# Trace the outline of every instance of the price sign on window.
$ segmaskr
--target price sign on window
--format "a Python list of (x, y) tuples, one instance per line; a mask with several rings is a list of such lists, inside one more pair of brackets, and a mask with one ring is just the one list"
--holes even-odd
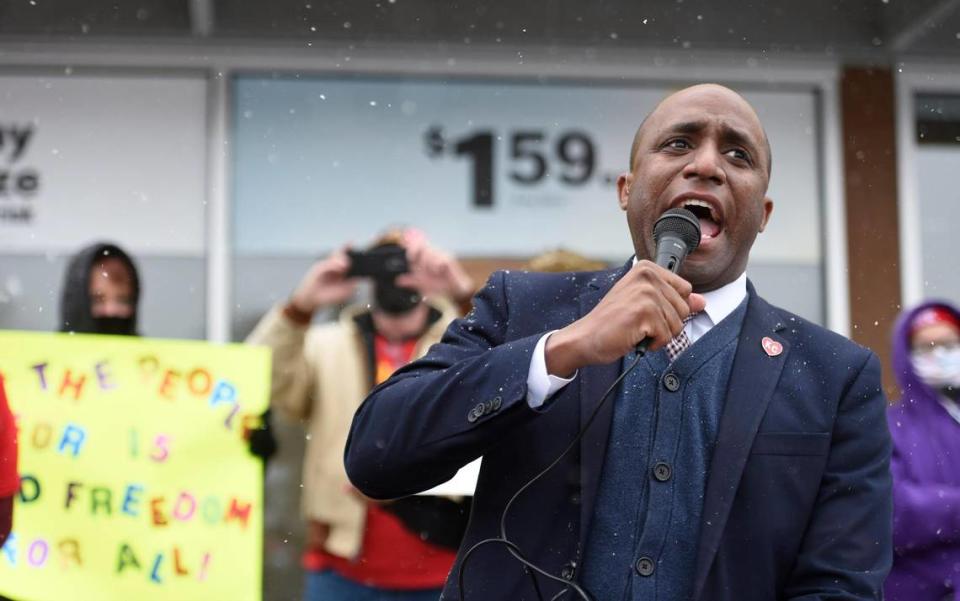
[[(472, 204), (476, 207), (492, 207), (495, 201), (495, 175), (494, 158), (495, 150), (508, 152), (510, 166), (507, 174), (510, 182), (519, 187), (534, 187), (544, 183), (550, 177), (556, 177), (561, 184), (573, 188), (581, 187), (593, 177), (596, 167), (596, 155), (595, 144), (587, 132), (574, 130), (561, 132), (551, 140), (549, 131), (541, 130), (515, 130), (502, 137), (491, 130), (480, 130), (469, 132), (462, 136), (448, 140), (442, 126), (434, 125), (429, 128), (424, 137), (426, 154), (432, 158), (447, 156), (467, 159), (471, 162)], [(501, 142), (506, 142), (504, 150), (496, 148)]]
[[(437, 245), (462, 256), (527, 256), (562, 246), (586, 255), (618, 260), (629, 258), (633, 248), (617, 198), (616, 178), (627, 170), (633, 137), (642, 119), (670, 90), (662, 86), (614, 85), (587, 82), (545, 83), (530, 80), (279, 77), (237, 77), (233, 90), (235, 129), (232, 141), (235, 251), (245, 256), (313, 256), (349, 241), (362, 244), (386, 226), (403, 224), (421, 227)], [(775, 197), (784, 230), (768, 238), (778, 244), (784, 256), (795, 257), (797, 249), (818, 248), (818, 184), (811, 95), (799, 92), (759, 92), (750, 98), (762, 113), (770, 138), (790, 141), (776, 146), (777, 164), (790, 166), (775, 173)]]

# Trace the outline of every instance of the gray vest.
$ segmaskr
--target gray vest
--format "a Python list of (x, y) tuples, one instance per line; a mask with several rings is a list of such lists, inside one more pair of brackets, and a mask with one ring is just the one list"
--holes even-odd
[[(625, 380), (616, 395), (611, 430), (584, 559), (582, 581), (595, 599), (606, 601), (679, 601), (691, 598), (706, 480), (719, 426), (730, 373), (747, 304), (746, 299), (736, 309), (670, 364), (664, 349), (647, 355)], [(624, 358), (624, 368), (633, 362), (635, 354)]]

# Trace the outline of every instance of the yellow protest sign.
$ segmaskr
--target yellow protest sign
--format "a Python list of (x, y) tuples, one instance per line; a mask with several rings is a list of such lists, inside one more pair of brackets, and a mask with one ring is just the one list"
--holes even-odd
[(269, 352), (262, 348), (140, 338), (37, 333), (0, 331), (0, 368), (18, 428), (21, 488), (16, 501), (13, 534), (0, 551), (0, 593), (22, 601), (100, 600), (257, 600), (261, 599), (263, 463), (249, 453), (245, 437), (267, 407), (269, 391)]

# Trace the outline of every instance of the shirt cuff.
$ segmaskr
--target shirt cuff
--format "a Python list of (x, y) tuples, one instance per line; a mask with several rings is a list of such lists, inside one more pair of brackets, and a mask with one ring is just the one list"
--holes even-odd
[(529, 368), (527, 382), (527, 392), (526, 399), (529, 406), (534, 409), (540, 408), (546, 400), (576, 378), (577, 371), (568, 379), (549, 374), (546, 367), (545, 352), (546, 341), (556, 330), (546, 333), (540, 338), (534, 350)]

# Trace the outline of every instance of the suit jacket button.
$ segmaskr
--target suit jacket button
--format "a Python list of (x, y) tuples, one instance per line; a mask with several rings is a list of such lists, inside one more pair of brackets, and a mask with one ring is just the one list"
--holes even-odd
[(671, 392), (676, 392), (680, 387), (681, 383), (679, 377), (675, 373), (671, 372), (665, 375), (663, 380), (663, 384), (666, 389)]
[(636, 570), (640, 576), (648, 577), (654, 574), (655, 568), (655, 563), (651, 558), (644, 556), (637, 561)]
[(502, 398), (499, 396), (495, 396), (492, 402), (492, 411), (496, 411), (500, 409), (502, 405)]
[(574, 579), (576, 569), (576, 561), (569, 561), (561, 567), (560, 576), (564, 579), (569, 581)]
[(486, 411), (483, 403), (479, 403), (469, 412), (468, 417), (468, 422), (473, 423), (477, 421)]
[(653, 468), (653, 474), (655, 479), (660, 482), (666, 482), (672, 477), (672, 468), (667, 462), (657, 462)]

